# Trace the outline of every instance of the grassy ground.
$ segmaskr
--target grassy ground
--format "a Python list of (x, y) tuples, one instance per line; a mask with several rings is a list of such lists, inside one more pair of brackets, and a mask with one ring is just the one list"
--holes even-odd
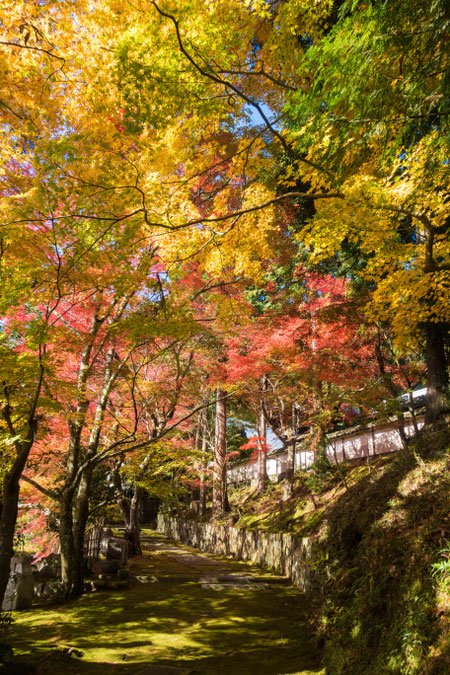
[(271, 486), (262, 498), (251, 497), (248, 487), (240, 489), (231, 497), (234, 508), (230, 518), (239, 526), (278, 531), (288, 531), (314, 538), (318, 543), (315, 567), (317, 586), (314, 605), (314, 621), (324, 646), (325, 665), (329, 674), (377, 675), (381, 673), (450, 675), (450, 441), (448, 428), (422, 434), (406, 451), (321, 474), (299, 476), (294, 497), (282, 504), (282, 486)]
[[(137, 575), (155, 575), (161, 580), (155, 583), (137, 584), (126, 590), (90, 594), (62, 606), (17, 613), (10, 641), (16, 653), (38, 665), (38, 672), (44, 674), (99, 673), (129, 674), (168, 675), (172, 673), (189, 673), (246, 675), (257, 673), (269, 675), (319, 673), (320, 667), (308, 631), (307, 622), (308, 608), (304, 596), (289, 585), (274, 585), (259, 589), (233, 589), (217, 590), (202, 588), (199, 582), (200, 577), (227, 572), (263, 575), (262, 570), (254, 570), (245, 564), (213, 558), (210, 566), (207, 556), (191, 556), (194, 550), (177, 545), (167, 547), (162, 537), (147, 533), (146, 554), (134, 563), (132, 570)], [(81, 659), (61, 656), (60, 648), (64, 646), (76, 647), (85, 653)]]

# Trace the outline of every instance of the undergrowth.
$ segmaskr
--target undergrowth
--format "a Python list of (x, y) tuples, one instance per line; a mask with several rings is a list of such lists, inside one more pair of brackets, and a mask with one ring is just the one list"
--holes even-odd
[(402, 675), (442, 675), (450, 672), (450, 529), (449, 506), (450, 482), (450, 435), (447, 429), (424, 432), (405, 450), (390, 456), (313, 475), (299, 474), (293, 498), (282, 502), (283, 485), (272, 485), (263, 496), (251, 495), (248, 488), (241, 488), (231, 497), (237, 526), (279, 531), (286, 531), (314, 538), (317, 543), (315, 604), (314, 621), (324, 651), (327, 673), (334, 675), (345, 673), (372, 675), (387, 673)]

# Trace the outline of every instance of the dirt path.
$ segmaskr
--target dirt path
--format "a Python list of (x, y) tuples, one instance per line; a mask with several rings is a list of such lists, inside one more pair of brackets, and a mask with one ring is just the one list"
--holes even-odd
[(138, 559), (130, 565), (130, 571), (133, 576), (144, 579), (145, 575), (151, 575), (160, 582), (177, 581), (196, 581), (200, 583), (211, 582), (249, 585), (249, 583), (259, 584), (264, 583), (290, 585), (288, 579), (264, 571), (257, 567), (227, 558), (207, 554), (188, 546), (183, 545), (151, 530), (144, 530), (141, 540), (144, 552), (144, 557)]
[[(304, 675), (321, 672), (319, 662), (308, 633), (306, 620), (308, 609), (305, 597), (284, 580), (242, 563), (204, 554), (174, 542), (151, 531), (144, 531), (144, 555), (130, 565), (132, 579), (130, 588), (87, 594), (78, 600), (62, 606), (17, 613), (12, 638), (15, 651), (39, 664), (38, 672), (44, 675), (99, 674), (147, 675), (217, 675)], [(76, 647), (84, 652), (81, 658), (63, 656), (60, 648), (64, 646)]]

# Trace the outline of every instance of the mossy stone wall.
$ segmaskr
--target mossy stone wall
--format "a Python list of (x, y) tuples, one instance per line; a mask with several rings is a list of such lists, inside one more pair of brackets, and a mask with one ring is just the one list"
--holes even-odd
[(288, 534), (269, 533), (256, 530), (246, 530), (210, 523), (200, 523), (190, 520), (170, 517), (159, 513), (157, 520), (157, 528), (158, 532), (183, 543), (209, 553), (231, 557), (238, 560), (247, 561), (280, 575), (289, 577), (293, 583), (303, 591), (308, 592), (312, 590), (313, 574), (312, 560), (313, 544), (311, 539), (303, 538)]

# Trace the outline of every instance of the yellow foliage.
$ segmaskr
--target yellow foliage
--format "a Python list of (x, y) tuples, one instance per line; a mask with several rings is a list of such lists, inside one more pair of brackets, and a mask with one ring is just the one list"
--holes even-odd
[[(312, 260), (319, 261), (333, 256), (345, 241), (358, 245), (368, 260), (362, 276), (375, 285), (371, 301), (366, 310), (372, 320), (381, 320), (391, 323), (395, 332), (397, 346), (405, 351), (416, 348), (420, 324), (426, 321), (450, 322), (450, 269), (440, 262), (450, 259), (450, 243), (445, 228), (448, 208), (446, 191), (436, 186), (448, 184), (448, 168), (444, 151), (436, 131), (417, 144), (411, 153), (404, 152), (391, 176), (382, 179), (370, 173), (370, 166), (365, 166), (342, 185), (343, 199), (323, 199), (316, 202), (317, 214), (298, 236), (310, 248)], [(414, 235), (405, 240), (402, 236), (402, 223), (407, 218), (414, 226)]]

